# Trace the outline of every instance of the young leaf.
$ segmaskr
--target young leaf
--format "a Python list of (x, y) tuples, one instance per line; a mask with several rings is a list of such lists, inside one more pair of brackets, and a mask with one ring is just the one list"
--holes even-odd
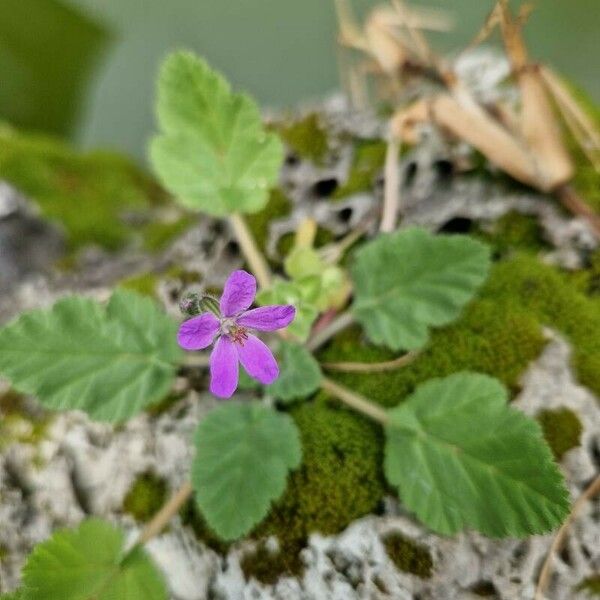
[(171, 387), (175, 375), (176, 365), (183, 354), (176, 344), (176, 325), (151, 300), (133, 292), (119, 290), (114, 293), (106, 308), (92, 300), (76, 296), (59, 300), (50, 310), (37, 310), (26, 313), (0, 330), (0, 374), (9, 379), (18, 391), (35, 395), (45, 407), (55, 410), (84, 409), (92, 418), (114, 422), (124, 420), (163, 398)]
[(389, 412), (384, 467), (387, 479), (398, 488), (402, 503), (430, 528), (438, 533), (450, 535), (464, 528), (473, 528), (491, 537), (522, 536), (546, 532), (558, 526), (569, 512), (569, 500), (563, 479), (536, 422), (518, 411), (507, 406), (507, 392), (498, 381), (484, 375), (463, 372), (441, 379), (433, 379), (420, 386), (410, 398)]
[(95, 518), (84, 521), (77, 529), (56, 531), (50, 539), (36, 546), (28, 559), (23, 571), (23, 589), (22, 596), (28, 600), (114, 600), (118, 599), (137, 600), (167, 600), (165, 585), (161, 575), (142, 548), (135, 548), (129, 555), (124, 555), (125, 536), (123, 532), (106, 522)]
[(279, 498), (284, 491), (288, 471), (299, 466), (301, 459), (301, 446), (298, 432), (293, 421), (289, 416), (257, 404), (229, 402), (212, 411), (200, 424), (195, 435), (196, 454), (192, 469), (192, 480), (198, 504), (210, 527), (224, 540), (232, 540), (241, 537), (266, 516), (271, 502)]
[(280, 373), (278, 379), (266, 389), (277, 398), (286, 402), (307, 397), (318, 389), (321, 381), (321, 373), (319, 365), (310, 352), (297, 343), (282, 341), (279, 355), (280, 361)]
[(276, 135), (265, 131), (258, 108), (252, 99), (245, 94), (233, 94), (225, 79), (207, 65), (205, 61), (189, 52), (176, 52), (166, 59), (159, 76), (157, 113), (162, 134), (153, 139), (150, 150), (151, 159), (157, 173), (165, 186), (186, 207), (217, 216), (227, 215), (235, 211), (251, 213), (259, 211), (266, 205), (269, 187), (276, 183), (283, 156), (282, 144)]
[(300, 341), (305, 341), (308, 337), (313, 324), (319, 313), (316, 303), (318, 301), (321, 288), (319, 277), (308, 277), (299, 282), (285, 281), (281, 280), (275, 281), (271, 287), (258, 293), (256, 299), (260, 305), (281, 304), (293, 304), (296, 309), (296, 315), (294, 320), (286, 329)]
[(464, 236), (434, 235), (418, 228), (411, 228), (403, 231), (382, 235), (359, 250), (352, 271), (355, 294), (353, 309), (356, 319), (361, 323), (370, 339), (377, 344), (384, 344), (394, 350), (409, 350), (421, 348), (427, 342), (429, 326), (441, 326), (455, 319), (464, 305), (470, 300), (487, 275), (490, 261), (487, 247), (474, 239)]

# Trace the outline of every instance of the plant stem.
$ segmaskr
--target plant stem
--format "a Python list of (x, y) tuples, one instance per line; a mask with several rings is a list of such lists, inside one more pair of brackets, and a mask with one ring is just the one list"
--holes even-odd
[(394, 231), (396, 227), (396, 221), (399, 208), (399, 180), (398, 157), (400, 146), (399, 140), (392, 134), (388, 142), (387, 146), (384, 171), (385, 176), (383, 208), (380, 229), (380, 233), (388, 233)]
[(569, 515), (558, 531), (551, 545), (541, 570), (535, 594), (535, 600), (543, 600), (545, 597), (544, 593), (551, 575), (552, 560), (556, 553), (560, 551), (566, 534), (568, 529), (587, 501), (591, 500), (595, 496), (600, 494), (600, 474), (592, 482), (583, 492), (574, 504)]
[(183, 365), (187, 367), (205, 367), (209, 366), (209, 358), (210, 358), (208, 354), (193, 354), (189, 353), (191, 354), (186, 354)]
[(348, 310), (339, 315), (320, 331), (316, 332), (310, 340), (306, 343), (306, 348), (312, 352), (318, 349), (330, 339), (338, 333), (349, 326), (354, 323), (354, 319), (352, 315)]
[(193, 490), (192, 486), (190, 482), (186, 482), (167, 502), (154, 516), (142, 531), (134, 546), (139, 546), (145, 544), (161, 532), (163, 529), (181, 508), (192, 494)]
[(243, 216), (239, 213), (234, 213), (229, 216), (229, 222), (233, 230), (242, 252), (251, 270), (255, 276), (261, 288), (267, 289), (271, 284), (271, 273), (268, 265), (262, 253), (256, 244), (256, 242)]
[(408, 353), (393, 360), (375, 363), (351, 362), (329, 362), (321, 363), (322, 367), (328, 370), (344, 372), (358, 372), (369, 373), (382, 372), (396, 369), (409, 364), (418, 356), (419, 352), (414, 351)]
[(353, 392), (347, 388), (328, 378), (323, 377), (321, 384), (322, 389), (343, 402), (355, 410), (363, 414), (385, 426), (388, 422), (388, 416), (386, 410), (368, 400), (362, 396)]

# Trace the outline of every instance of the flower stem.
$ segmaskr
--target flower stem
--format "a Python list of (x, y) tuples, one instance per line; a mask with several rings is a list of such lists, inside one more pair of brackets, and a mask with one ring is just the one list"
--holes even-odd
[(384, 196), (382, 216), (380, 227), (380, 233), (388, 233), (394, 231), (396, 227), (396, 221), (399, 208), (399, 180), (398, 157), (400, 146), (399, 140), (392, 134), (388, 142), (386, 154), (384, 171), (385, 177)]
[(233, 230), (245, 259), (256, 278), (259, 284), (260, 288), (268, 288), (271, 284), (271, 273), (268, 265), (262, 253), (256, 244), (256, 242), (243, 216), (239, 213), (234, 213), (229, 216), (229, 222)]
[(354, 318), (350, 311), (346, 311), (341, 313), (320, 331), (316, 332), (310, 340), (306, 343), (306, 348), (312, 352), (318, 349), (338, 333), (354, 323)]
[(329, 362), (321, 363), (321, 366), (327, 370), (343, 372), (359, 372), (368, 373), (383, 372), (400, 368), (413, 362), (419, 353), (413, 351), (405, 354), (395, 359), (389, 361), (368, 363), (360, 362)]
[(179, 511), (193, 493), (192, 483), (186, 481), (182, 486), (154, 516), (142, 531), (135, 543), (134, 547), (142, 545), (146, 543), (160, 533), (169, 522)]
[(323, 376), (321, 383), (322, 389), (338, 399), (355, 410), (367, 416), (384, 426), (388, 423), (388, 418), (387, 411), (376, 404), (372, 403), (362, 396), (354, 392), (332, 380)]
[(210, 358), (208, 354), (193, 354), (189, 353), (191, 354), (186, 354), (183, 365), (187, 367), (205, 367), (209, 366), (209, 358)]

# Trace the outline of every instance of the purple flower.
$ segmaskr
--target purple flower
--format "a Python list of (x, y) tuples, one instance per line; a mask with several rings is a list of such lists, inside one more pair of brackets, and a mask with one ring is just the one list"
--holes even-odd
[(211, 345), (217, 339), (210, 357), (210, 391), (215, 395), (222, 398), (230, 398), (238, 386), (238, 360), (242, 364), (248, 374), (263, 384), (270, 384), (279, 376), (279, 369), (276, 361), (268, 346), (247, 330), (252, 329), (263, 331), (274, 331), (285, 327), (291, 323), (295, 316), (295, 308), (290, 305), (273, 305), (248, 310), (254, 300), (256, 293), (256, 282), (255, 277), (241, 269), (232, 273), (227, 280), (218, 307), (213, 300), (214, 312), (206, 312), (182, 323), (178, 333), (178, 344), (186, 350), (201, 350)]

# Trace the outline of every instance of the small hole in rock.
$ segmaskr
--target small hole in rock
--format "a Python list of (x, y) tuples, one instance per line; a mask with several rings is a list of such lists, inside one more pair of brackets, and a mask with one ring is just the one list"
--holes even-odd
[(437, 174), (438, 180), (443, 181), (449, 180), (452, 176), (454, 172), (454, 166), (452, 162), (445, 159), (436, 160), (433, 164), (433, 167)]
[(344, 223), (349, 223), (352, 217), (353, 212), (352, 208), (348, 207), (346, 207), (338, 212), (338, 219)]
[(239, 246), (237, 242), (232, 240), (227, 243), (224, 250), (226, 254), (227, 254), (231, 256), (235, 256), (239, 255)]
[(471, 229), (473, 223), (471, 219), (463, 217), (454, 217), (445, 223), (445, 224), (437, 230), (441, 233), (451, 233), (462, 234), (469, 233)]
[(405, 187), (411, 187), (413, 184), (416, 177), (418, 167), (416, 162), (412, 162), (408, 163), (405, 169), (404, 174), (404, 181), (403, 183)]
[(285, 164), (288, 166), (295, 166), (299, 164), (300, 162), (300, 158), (295, 154), (291, 153), (286, 156), (285, 160)]
[(497, 598), (497, 591), (495, 587), (492, 582), (488, 581), (479, 581), (471, 587), (471, 592), (477, 596), (486, 597), (490, 597)]
[(338, 187), (338, 183), (337, 179), (333, 178), (328, 178), (316, 182), (313, 186), (312, 190), (313, 194), (317, 197), (323, 198), (330, 197), (337, 188)]

